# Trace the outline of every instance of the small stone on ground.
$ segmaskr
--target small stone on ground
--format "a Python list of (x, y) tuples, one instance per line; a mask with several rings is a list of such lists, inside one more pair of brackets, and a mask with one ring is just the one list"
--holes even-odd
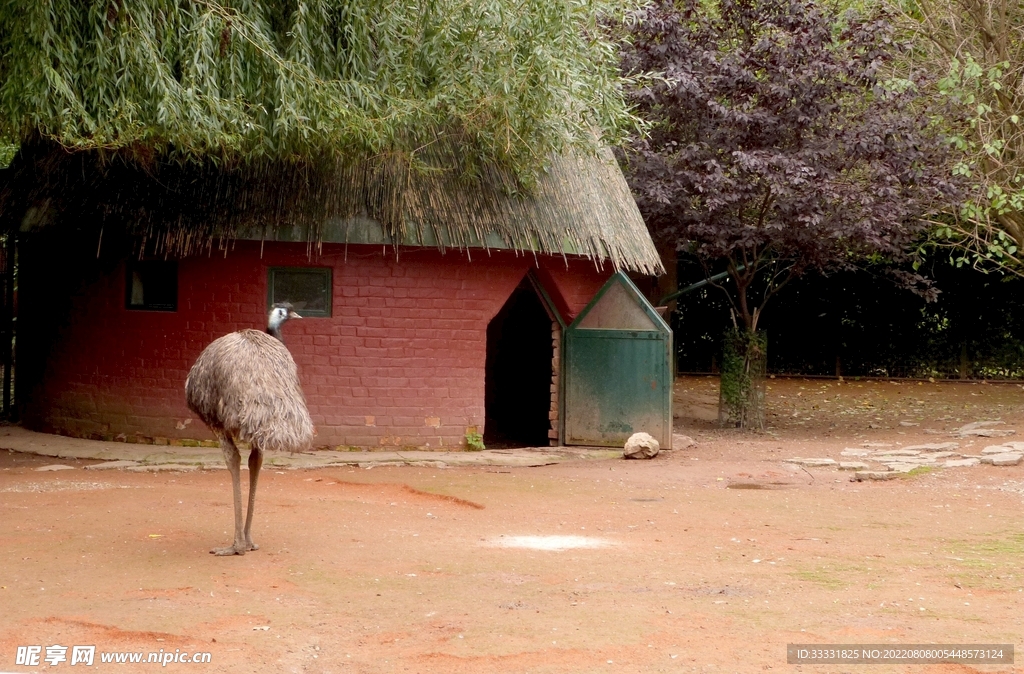
[(648, 459), (652, 458), (658, 454), (660, 450), (660, 445), (656, 439), (647, 433), (641, 432), (634, 434), (626, 441), (623, 454), (624, 457), (630, 459)]
[(672, 445), (671, 449), (675, 450), (684, 449), (695, 446), (697, 444), (695, 440), (689, 436), (680, 434), (673, 434), (672, 439)]
[(859, 471), (855, 473), (855, 480), (860, 481), (872, 480), (881, 481), (895, 479), (899, 474), (894, 472), (882, 471)]
[(805, 458), (795, 457), (795, 458), (783, 460), (788, 463), (792, 463), (807, 467), (819, 467), (834, 466), (838, 463), (834, 459), (828, 458)]

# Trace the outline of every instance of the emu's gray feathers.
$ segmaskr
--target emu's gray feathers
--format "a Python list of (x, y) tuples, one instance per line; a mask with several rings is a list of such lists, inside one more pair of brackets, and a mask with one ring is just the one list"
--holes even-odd
[(313, 427), (300, 385), (294, 360), (284, 344), (267, 333), (248, 329), (226, 335), (212, 342), (201, 354), (191, 369), (185, 384), (188, 407), (216, 433), (226, 433), (258, 450), (278, 450), (299, 451), (309, 447), (313, 436)]

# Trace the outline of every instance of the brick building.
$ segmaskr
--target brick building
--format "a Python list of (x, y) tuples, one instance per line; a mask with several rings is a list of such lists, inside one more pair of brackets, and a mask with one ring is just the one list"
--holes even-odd
[[(34, 166), (50, 163), (45, 181), (9, 185), (3, 219), (8, 228), (19, 231), (19, 298), (16, 402), (23, 423), (30, 428), (71, 435), (148, 442), (176, 439), (212, 439), (210, 432), (186, 409), (182, 385), (191, 365), (208, 342), (230, 331), (264, 325), (269, 303), (290, 300), (304, 319), (285, 325), (285, 342), (295, 357), (320, 446), (455, 448), (479, 432), (492, 444), (557, 444), (561, 439), (560, 334), (617, 268), (648, 275), (660, 271), (659, 259), (616, 165), (610, 158), (557, 161), (531, 197), (520, 197), (487, 180), (472, 189), (410, 174), (397, 179), (361, 168), (356, 186), (339, 172), (323, 182), (259, 175), (185, 177), (169, 169), (157, 176), (126, 168), (97, 171), (90, 158), (57, 158), (40, 150)], [(325, 183), (349, 185), (343, 197), (323, 192)], [(82, 185), (73, 176), (90, 175)]]

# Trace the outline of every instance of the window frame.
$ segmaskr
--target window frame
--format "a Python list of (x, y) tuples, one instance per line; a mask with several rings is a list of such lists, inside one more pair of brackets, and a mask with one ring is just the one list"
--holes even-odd
[(320, 276), (325, 279), (326, 289), (326, 310), (295, 309), (304, 318), (330, 318), (333, 313), (333, 267), (276, 266), (267, 268), (267, 312), (279, 301), (290, 301), (276, 299), (274, 292), (275, 273), (282, 272), (308, 274), (312, 276)]
[[(129, 258), (125, 265), (125, 275), (124, 308), (128, 311), (146, 311), (166, 313), (174, 313), (178, 311), (180, 290), (179, 285), (179, 266), (177, 260), (140, 260)], [(145, 298), (145, 285), (143, 280), (143, 304), (137, 305), (132, 303), (132, 296), (134, 284), (134, 273), (141, 270), (146, 265), (159, 265), (171, 270), (173, 274), (173, 301), (170, 305), (153, 303), (148, 303)]]

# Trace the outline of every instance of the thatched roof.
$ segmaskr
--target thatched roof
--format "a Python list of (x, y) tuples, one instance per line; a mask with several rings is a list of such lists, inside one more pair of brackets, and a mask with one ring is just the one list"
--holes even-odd
[(622, 174), (609, 151), (596, 157), (556, 156), (533, 189), (525, 195), (506, 173), (493, 168), (475, 172), (461, 165), (456, 147), (431, 147), (416, 155), (413, 168), (404, 158), (377, 158), (355, 162), (334, 161), (300, 165), (275, 163), (228, 168), (102, 158), (95, 152), (70, 153), (51, 144), (39, 143), (24, 149), (11, 165), (6, 188), (0, 184), (0, 227), (25, 231), (83, 225), (83, 221), (116, 226), (142, 238), (150, 251), (178, 256), (209, 251), (234, 238), (279, 241), (362, 243), (459, 249), (507, 249), (528, 253), (585, 256), (599, 263), (610, 262), (614, 268), (649, 274), (663, 273), (661, 262)]

